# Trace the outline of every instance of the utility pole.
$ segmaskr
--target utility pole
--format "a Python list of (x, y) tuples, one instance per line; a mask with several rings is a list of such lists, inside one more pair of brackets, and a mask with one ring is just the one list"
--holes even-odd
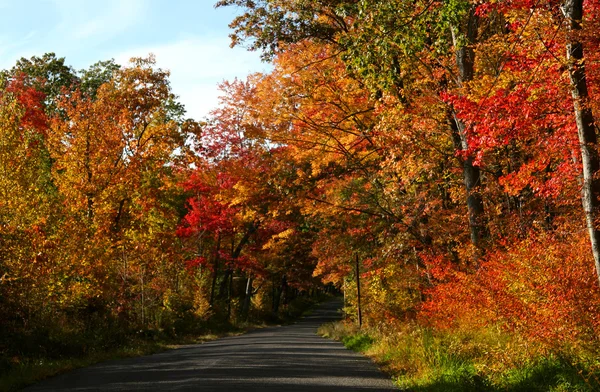
[(357, 295), (357, 305), (358, 323), (360, 329), (362, 326), (362, 322), (361, 301), (360, 280), (360, 276), (359, 259), (358, 252), (356, 255), (356, 266), (355, 264), (356, 269), (355, 273), (356, 277)]

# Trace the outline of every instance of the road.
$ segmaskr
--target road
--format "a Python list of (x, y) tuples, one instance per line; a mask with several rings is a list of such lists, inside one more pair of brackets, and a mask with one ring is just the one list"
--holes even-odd
[(277, 391), (281, 392), (304, 391), (391, 391), (395, 389), (388, 377), (381, 373), (368, 358), (346, 349), (341, 343), (322, 338), (316, 335), (317, 328), (322, 324), (339, 318), (340, 302), (334, 300), (323, 305), (311, 314), (292, 325), (259, 329), (240, 336), (228, 337), (197, 345), (191, 345), (148, 356), (106, 362), (69, 372), (30, 387), (26, 391), (242, 391)]

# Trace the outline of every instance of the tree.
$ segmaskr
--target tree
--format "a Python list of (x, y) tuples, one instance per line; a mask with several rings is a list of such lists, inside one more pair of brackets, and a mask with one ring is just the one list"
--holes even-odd
[(65, 58), (57, 58), (54, 53), (47, 53), (40, 57), (34, 56), (29, 59), (21, 58), (11, 70), (2, 72), (2, 78), (6, 80), (22, 78), (25, 84), (44, 94), (45, 98), (44, 102), (50, 112), (55, 109), (56, 101), (62, 94), (63, 88), (71, 90), (77, 86), (79, 82), (79, 78), (73, 68), (65, 65)]
[(594, 115), (589, 103), (590, 99), (585, 64), (584, 45), (577, 33), (582, 29), (581, 24), (583, 20), (583, 1), (575, 0), (567, 0), (563, 7), (567, 25), (567, 41), (566, 45), (567, 53), (568, 69), (571, 85), (571, 93), (573, 100), (575, 120), (577, 127), (582, 163), (583, 182), (581, 196), (594, 259), (597, 276), (600, 282), (600, 232), (597, 221), (600, 217), (600, 179), (598, 175), (600, 171), (600, 158), (598, 154), (598, 143)]
[[(77, 90), (58, 101), (58, 109), (64, 114), (53, 119), (49, 140), (51, 154), (54, 160), (53, 177), (66, 206), (64, 247), (72, 263), (76, 260), (89, 265), (91, 277), (107, 301), (125, 301), (123, 309), (128, 309), (127, 297), (130, 289), (143, 294), (137, 313), (144, 324), (146, 320), (147, 279), (152, 278), (165, 254), (160, 249), (174, 246), (174, 227), (178, 219), (176, 207), (167, 199), (177, 181), (173, 179), (178, 159), (184, 155), (186, 136), (178, 123), (170, 119), (168, 104), (173, 98), (168, 81), (168, 73), (154, 68), (154, 59), (133, 59), (131, 66), (114, 72), (112, 79), (99, 87), (93, 100), (84, 92)], [(86, 239), (84, 248), (77, 244), (82, 235)], [(124, 287), (119, 287), (119, 281), (124, 282)]]
[[(366, 1), (320, 2), (310, 5), (303, 2), (219, 2), (217, 6), (237, 5), (245, 8), (247, 12), (236, 19), (230, 26), (236, 30), (232, 37), (232, 44), (238, 44), (240, 39), (253, 39), (252, 49), (263, 49), (267, 57), (272, 57), (277, 51), (286, 50), (291, 43), (306, 40), (322, 41), (328, 36), (328, 41), (333, 42), (356, 77), (364, 81), (377, 96), (384, 90), (400, 98), (399, 105), (403, 106), (420, 93), (419, 89), (428, 88), (439, 94), (448, 89), (463, 89), (474, 76), (474, 53), (472, 47), (475, 43), (479, 18), (475, 13), (475, 7), (463, 2), (438, 4), (428, 3), (410, 4), (395, 0), (370, 2)], [(482, 241), (487, 235), (481, 190), (480, 170), (474, 162), (474, 155), (462, 122), (451, 107), (442, 108), (447, 114), (448, 133), (454, 143), (457, 156), (461, 158), (468, 210), (468, 219), (472, 243), (477, 247), (483, 247)], [(452, 55), (456, 56), (454, 68), (449, 62)], [(451, 80), (457, 81), (455, 86), (448, 86)], [(329, 25), (328, 30), (319, 27)], [(423, 78), (423, 74), (428, 75), (429, 79)]]
[(215, 7), (236, 6), (247, 11), (243, 14), (238, 16), (231, 22), (230, 27), (235, 31), (230, 35), (232, 45), (247, 43), (251, 50), (262, 50), (263, 59), (272, 59), (278, 53), (285, 51), (288, 45), (308, 39), (315, 39), (322, 42), (333, 43), (337, 42), (336, 34), (340, 31), (347, 31), (349, 27), (346, 15), (358, 1), (352, 0), (285, 1), (263, 0), (258, 1), (238, 0), (221, 0), (216, 3)]

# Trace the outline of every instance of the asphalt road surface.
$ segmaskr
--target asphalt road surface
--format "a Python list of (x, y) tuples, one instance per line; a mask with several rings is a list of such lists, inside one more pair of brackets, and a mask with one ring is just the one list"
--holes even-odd
[(321, 324), (339, 319), (340, 301), (334, 300), (323, 305), (309, 316), (292, 325), (255, 330), (240, 336), (223, 338), (197, 345), (192, 345), (148, 356), (106, 362), (69, 372), (30, 387), (26, 391), (236, 391), (312, 391), (390, 391), (395, 390), (391, 380), (379, 371), (368, 358), (346, 349), (341, 343), (322, 338), (315, 334)]

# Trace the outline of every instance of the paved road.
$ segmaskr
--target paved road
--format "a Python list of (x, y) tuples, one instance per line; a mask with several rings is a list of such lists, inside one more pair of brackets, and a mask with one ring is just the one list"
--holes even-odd
[(192, 345), (149, 356), (111, 361), (70, 372), (35, 385), (25, 391), (228, 391), (277, 391), (281, 392), (302, 391), (393, 391), (394, 387), (391, 381), (379, 371), (369, 359), (344, 348), (343, 344), (318, 337), (315, 332), (319, 325), (340, 318), (337, 310), (341, 305), (339, 300), (324, 304), (310, 316), (293, 325), (255, 330), (240, 336), (224, 338), (198, 345)]

